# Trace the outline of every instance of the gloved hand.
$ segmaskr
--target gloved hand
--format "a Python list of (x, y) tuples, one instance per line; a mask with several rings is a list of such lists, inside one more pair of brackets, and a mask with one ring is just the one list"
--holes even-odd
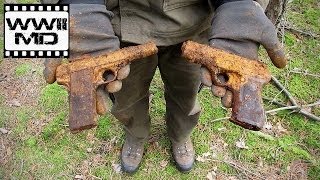
[[(105, 5), (101, 4), (71, 4), (78, 1), (66, 1), (65, 3), (71, 3), (70, 6), (70, 56), (69, 61), (75, 61), (79, 57), (88, 54), (95, 56), (105, 53), (114, 51), (118, 49), (120, 44), (118, 38), (114, 34), (110, 20), (113, 14), (109, 11), (107, 11)], [(120, 90), (122, 86), (121, 80), (127, 77), (130, 71), (130, 66), (128, 65), (118, 71), (116, 80), (107, 84), (105, 88), (101, 87), (97, 87), (97, 114), (104, 115), (108, 109), (107, 100), (108, 96), (104, 88), (111, 94)], [(57, 67), (61, 64), (61, 59), (46, 59), (44, 65), (45, 65), (44, 74), (47, 83), (54, 83), (56, 79), (55, 75)], [(104, 78), (108, 79), (113, 79), (113, 75), (111, 74)], [(59, 2), (64, 3), (64, 1)]]
[[(99, 4), (70, 4), (70, 57), (69, 61), (74, 61), (79, 57), (86, 54), (90, 54), (91, 56), (95, 56), (99, 55), (103, 53), (111, 52), (119, 49), (119, 40), (114, 34), (110, 19), (113, 15), (110, 11), (106, 10), (105, 5)], [(47, 83), (54, 83), (56, 79), (55, 75), (56, 69), (61, 63), (61, 59), (46, 59), (44, 65), (45, 65), (44, 74)], [(113, 93), (120, 90), (122, 86), (121, 80), (127, 77), (130, 71), (129, 65), (128, 65), (118, 71), (117, 80), (113, 81), (106, 85), (107, 92)], [(106, 79), (111, 79), (113, 75), (108, 75), (111, 77), (106, 77)], [(98, 95), (100, 94), (101, 90), (98, 90)]]
[[(277, 36), (276, 31), (274, 26), (264, 13), (263, 10), (259, 4), (250, 0), (244, 0), (240, 1), (228, 2), (223, 4), (217, 8), (216, 13), (212, 21), (212, 27), (209, 42), (210, 46), (225, 50), (243, 57), (254, 60), (258, 60), (258, 49), (261, 44), (266, 49), (269, 56), (274, 65), (279, 68), (285, 67), (286, 63), (285, 55)], [(207, 86), (211, 86), (212, 93), (217, 96), (222, 98), (222, 104), (226, 107), (231, 107), (232, 103), (232, 92), (222, 87), (212, 84), (211, 76), (209, 72), (206, 68), (202, 67), (201, 70), (201, 79), (203, 84)], [(220, 81), (226, 81), (223, 76), (219, 77)]]

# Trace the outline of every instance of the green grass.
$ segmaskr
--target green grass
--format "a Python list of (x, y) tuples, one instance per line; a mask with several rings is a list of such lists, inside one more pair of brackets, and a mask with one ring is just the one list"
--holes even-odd
[[(2, 24), (4, 11), (3, 1), (5, 0), (0, 0), (2, 1), (2, 5), (0, 7), (0, 21)], [(2, 36), (2, 35), (1, 34), (1, 36)]]
[[(1, 35), (0, 40), (0, 65), (3, 60), (3, 52), (4, 44), (4, 40), (1, 34), (0, 37)], [(1, 19), (0, 21), (0, 23), (2, 23)], [(0, 17), (1, 18), (1, 15)]]
[[(73, 179), (75, 175), (82, 174), (89, 178), (98, 177), (104, 179), (196, 179), (204, 179), (209, 171), (217, 166), (217, 173), (236, 176), (240, 173), (228, 164), (210, 161), (202, 162), (196, 162), (193, 170), (189, 173), (183, 174), (176, 169), (170, 153), (170, 143), (167, 137), (164, 116), (165, 112), (164, 89), (158, 70), (150, 88), (152, 96), (150, 111), (152, 122), (151, 135), (156, 139), (156, 143), (147, 143), (144, 159), (138, 172), (131, 176), (124, 174), (118, 174), (113, 170), (112, 165), (119, 162), (119, 156), (124, 138), (121, 124), (110, 114), (100, 117), (97, 128), (76, 134), (71, 134), (67, 127), (68, 113), (68, 92), (56, 83), (44, 86), (41, 91), (37, 106), (29, 107), (20, 107), (13, 109), (6, 106), (4, 97), (0, 96), (0, 126), (7, 126), (10, 122), (15, 122), (10, 136), (15, 143), (15, 150), (13, 154), (12, 170), (0, 169), (0, 174), (10, 174), (12, 179)], [(288, 167), (294, 160), (302, 160), (309, 163), (308, 173), (309, 179), (320, 179), (320, 123), (312, 121), (301, 115), (287, 111), (280, 112), (275, 115), (268, 115), (268, 120), (276, 129), (276, 124), (280, 123), (287, 131), (283, 134), (271, 134), (263, 135), (245, 130), (227, 121), (214, 121), (212, 120), (230, 115), (229, 110), (221, 107), (220, 99), (212, 96), (209, 89), (203, 89), (199, 94), (198, 98), (202, 108), (202, 112), (198, 124), (194, 130), (192, 137), (197, 155), (209, 152), (214, 153), (217, 159), (227, 158), (240, 163), (244, 166), (251, 167), (252, 171), (256, 171), (255, 166), (262, 159), (265, 168), (272, 167), (279, 167), (280, 176), (285, 176), (288, 171)], [(286, 31), (285, 42), (287, 54), (290, 60), (289, 66), (283, 70), (276, 69), (267, 61), (272, 72), (286, 87), (300, 103), (311, 103), (320, 99), (320, 79), (301, 74), (289, 73), (290, 69), (306, 70), (310, 73), (319, 74), (320, 64), (320, 40), (302, 36)], [(288, 20), (300, 29), (320, 34), (319, 15), (319, 9), (316, 0), (308, 0), (306, 1), (293, 1), (288, 12)], [(263, 96), (271, 98), (277, 96), (276, 100), (286, 104), (288, 100), (273, 86), (269, 84), (263, 89)], [(26, 76), (33, 67), (29, 64), (21, 63), (15, 69), (16, 77)], [(249, 149), (239, 149), (234, 145), (239, 139), (243, 139)], [(320, 117), (320, 108), (313, 108), (312, 112)], [(40, 121), (40, 131), (34, 129), (36, 120)], [(269, 109), (279, 107), (269, 104), (266, 100), (265, 107)], [(168, 161), (168, 165), (164, 167), (159, 166), (162, 160)], [(261, 51), (265, 61), (265, 51)], [(91, 152), (87, 152), (87, 148), (92, 148)]]
[(15, 75), (18, 77), (24, 76), (31, 71), (32, 67), (33, 66), (29, 63), (25, 63), (18, 65), (15, 69)]
[(16, 1), (20, 4), (31, 4), (38, 3), (41, 1), (39, 0), (18, 0)]
[(61, 86), (59, 86), (59, 85), (55, 83), (53, 84), (48, 85), (42, 89), (41, 94), (39, 99), (39, 103), (44, 112), (50, 113), (51, 112), (55, 112), (64, 111), (66, 112), (68, 106), (67, 103), (67, 98), (68, 94), (66, 90)]

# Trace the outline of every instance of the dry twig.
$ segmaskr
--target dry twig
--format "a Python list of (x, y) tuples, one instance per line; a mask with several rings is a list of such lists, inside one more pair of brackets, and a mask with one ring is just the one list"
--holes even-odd
[(292, 105), (297, 106), (298, 104), (291, 94), (281, 83), (278, 79), (273, 76), (271, 76), (271, 79), (275, 86), (287, 96)]
[(251, 179), (253, 178), (247, 175), (250, 174), (252, 176), (256, 177), (257, 179), (261, 179), (263, 180), (267, 178), (261, 175), (256, 173), (257, 172), (252, 172), (252, 171), (246, 168), (241, 166), (234, 162), (225, 160), (212, 159), (212, 161), (217, 162), (224, 163), (236, 169), (242, 173), (247, 177), (250, 179)]
[(292, 70), (288, 72), (293, 73), (299, 74), (306, 75), (318, 78), (320, 78), (320, 75), (316, 74), (308, 73), (309, 72), (298, 71)]
[(311, 33), (313, 32), (308, 32), (300, 30), (290, 26), (284, 26), (285, 29), (295, 34), (298, 34), (309, 37), (317, 39), (315, 38), (319, 38), (319, 35), (317, 34)]
[[(275, 86), (286, 95), (293, 106), (295, 106), (297, 107), (292, 109), (298, 110), (297, 112), (311, 119), (318, 121), (320, 121), (320, 117), (316, 116), (313, 114), (301, 108), (296, 101), (289, 91), (280, 83), (278, 79), (273, 76), (272, 75), (272, 80)], [(316, 105), (309, 104), (309, 106), (305, 106), (305, 107), (309, 107), (314, 106)]]
[(270, 102), (270, 104), (273, 104), (278, 105), (283, 107), (286, 106), (286, 105), (277, 101), (273, 98), (273, 99), (265, 97), (262, 98), (262, 99)]

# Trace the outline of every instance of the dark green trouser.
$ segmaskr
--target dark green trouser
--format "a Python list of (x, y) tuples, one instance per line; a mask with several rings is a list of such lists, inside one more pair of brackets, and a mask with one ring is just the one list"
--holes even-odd
[(124, 124), (125, 132), (136, 138), (142, 140), (146, 139), (148, 137), (150, 129), (149, 102), (149, 87), (157, 66), (159, 67), (162, 79), (165, 85), (166, 113), (166, 122), (169, 136), (172, 140), (179, 141), (184, 139), (190, 135), (193, 128), (194, 128), (198, 121), (200, 110), (199, 104), (196, 101), (196, 97), (200, 82), (200, 66), (195, 64), (190, 63), (180, 57), (181, 51), (181, 45), (182, 44), (163, 48), (159, 48), (159, 54), (134, 62), (130, 66), (131, 70), (129, 76), (121, 82), (123, 82), (122, 90), (114, 94), (115, 100), (112, 110), (112, 114), (120, 121)]

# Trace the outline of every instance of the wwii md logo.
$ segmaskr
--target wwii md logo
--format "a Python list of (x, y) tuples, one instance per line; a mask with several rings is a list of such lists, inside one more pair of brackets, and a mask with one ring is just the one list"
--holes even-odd
[(52, 58), (69, 57), (69, 5), (51, 5), (29, 4), (4, 4), (4, 54), (4, 58)]

